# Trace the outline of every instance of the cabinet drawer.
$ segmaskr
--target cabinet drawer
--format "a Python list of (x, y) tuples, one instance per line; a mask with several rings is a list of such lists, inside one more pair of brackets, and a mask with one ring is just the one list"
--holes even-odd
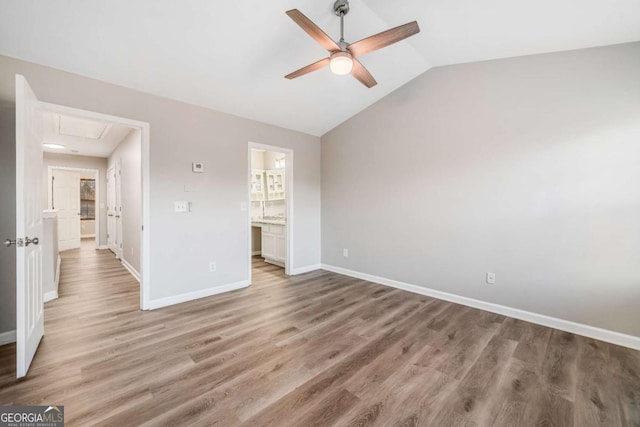
[(270, 233), (270, 234), (283, 235), (284, 233), (284, 226), (278, 225), (268, 224), (263, 226), (263, 232)]

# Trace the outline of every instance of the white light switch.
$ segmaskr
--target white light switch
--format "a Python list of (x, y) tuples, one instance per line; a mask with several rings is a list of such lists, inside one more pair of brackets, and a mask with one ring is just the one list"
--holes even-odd
[(488, 272), (486, 275), (486, 283), (489, 284), (495, 284), (496, 282), (496, 277), (495, 273)]
[(175, 201), (175, 212), (187, 212), (188, 202), (186, 201)]

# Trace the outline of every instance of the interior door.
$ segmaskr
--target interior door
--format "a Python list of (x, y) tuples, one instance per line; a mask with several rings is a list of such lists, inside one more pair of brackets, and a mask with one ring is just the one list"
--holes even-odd
[(81, 240), (80, 190), (80, 173), (72, 171), (57, 169), (53, 169), (53, 208), (58, 211), (58, 230), (59, 250), (62, 251), (79, 248)]
[(16, 248), (17, 253), (16, 290), (16, 351), (17, 377), (20, 378), (26, 375), (44, 333), (44, 307), (42, 291), (42, 246), (37, 242), (42, 236), (42, 161), (43, 157), (40, 134), (41, 118), (38, 100), (24, 77), (16, 74)]
[(107, 174), (107, 240), (108, 248), (115, 254), (117, 253), (116, 242), (116, 224), (115, 220), (116, 210), (116, 204), (115, 200), (116, 198), (115, 175), (115, 166), (113, 166), (108, 169)]
[(118, 259), (122, 259), (123, 255), (123, 246), (122, 242), (123, 238), (122, 217), (123, 212), (122, 205), (121, 171), (121, 161), (118, 159), (115, 164), (115, 210), (116, 208), (115, 217), (116, 243), (116, 249), (115, 254)]

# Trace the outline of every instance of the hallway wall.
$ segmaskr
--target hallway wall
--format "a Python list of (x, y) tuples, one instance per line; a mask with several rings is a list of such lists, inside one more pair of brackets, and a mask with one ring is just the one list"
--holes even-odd
[(141, 232), (141, 213), (142, 187), (141, 164), (141, 132), (137, 129), (131, 131), (112, 153), (108, 160), (108, 169), (120, 159), (121, 165), (122, 217), (123, 222), (122, 239), (123, 259), (140, 274)]

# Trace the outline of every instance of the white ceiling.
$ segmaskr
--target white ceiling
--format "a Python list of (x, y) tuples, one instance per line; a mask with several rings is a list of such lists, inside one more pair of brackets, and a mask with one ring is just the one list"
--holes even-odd
[(362, 57), (361, 61), (379, 82), (375, 88), (367, 89), (350, 76), (333, 76), (327, 68), (291, 81), (282, 78), (285, 74), (327, 56), (325, 51), (287, 17), (284, 12), (293, 8), (299, 9), (333, 37), (338, 39), (339, 21), (332, 11), (332, 0), (211, 1), (207, 0), (109, 0), (0, 0), (0, 54), (35, 62), (124, 86), (315, 135), (321, 135), (433, 66), (621, 43), (640, 40), (640, 0), (538, 0), (534, 2), (519, 0), (351, 0), (351, 11), (345, 19), (347, 41), (352, 42), (411, 20), (417, 20), (423, 31), (410, 39)]
[[(128, 127), (120, 125), (99, 122), (67, 116), (49, 112), (43, 113), (43, 124), (42, 129), (43, 143), (52, 143), (64, 146), (64, 149), (54, 149), (43, 146), (43, 151), (47, 152), (68, 154), (85, 156), (108, 157), (129, 133), (133, 129)], [(71, 135), (79, 135), (97, 125), (104, 130), (97, 139)], [(60, 134), (61, 124), (62, 122), (62, 129), (64, 134)]]

